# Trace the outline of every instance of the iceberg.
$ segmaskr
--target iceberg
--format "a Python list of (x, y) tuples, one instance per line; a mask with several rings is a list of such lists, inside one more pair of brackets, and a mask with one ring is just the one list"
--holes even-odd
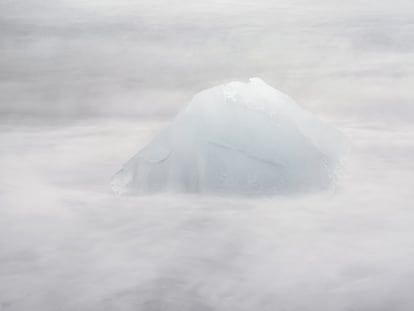
[(195, 95), (186, 108), (178, 114), (174, 121), (146, 146), (128, 161), (112, 180), (112, 189), (118, 193), (142, 193), (168, 191), (226, 194), (256, 194), (289, 193), (318, 190), (329, 187), (335, 182), (337, 169), (344, 151), (344, 139), (341, 133), (303, 109), (288, 96), (268, 85), (260, 78), (251, 78), (248, 83), (232, 82), (205, 90)]

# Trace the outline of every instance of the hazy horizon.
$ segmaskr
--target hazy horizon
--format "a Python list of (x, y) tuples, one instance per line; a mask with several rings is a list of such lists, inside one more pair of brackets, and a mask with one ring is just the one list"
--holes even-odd
[(412, 122), (413, 111), (411, 86), (414, 80), (413, 64), (414, 31), (412, 3), (408, 1), (315, 1), (311, 3), (304, 1), (194, 1), (187, 3), (176, 1), (31, 1), (3, 1), (0, 5), (0, 70), (0, 112), (3, 118), (17, 119), (27, 116), (46, 120), (56, 118), (76, 119), (84, 117), (126, 117), (170, 119), (200, 90), (234, 80), (244, 80), (257, 76), (291, 96), (304, 106), (319, 114), (349, 119), (370, 120), (374, 122)]

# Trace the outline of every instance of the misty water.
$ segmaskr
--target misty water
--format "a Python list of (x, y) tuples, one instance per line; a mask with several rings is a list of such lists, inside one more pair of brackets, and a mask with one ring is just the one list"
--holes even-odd
[[(318, 310), (412, 310), (414, 306), (414, 209), (414, 125), (413, 85), (414, 45), (413, 4), (409, 1), (289, 1), (221, 1), (184, 3), (177, 1), (76, 1), (29, 1), (0, 2), (0, 310), (178, 310)], [(245, 81), (254, 76), (260, 76), (271, 85), (291, 96), (305, 109), (339, 130), (349, 139), (351, 147), (334, 189), (306, 194), (264, 196), (210, 195), (170, 193), (118, 196), (111, 191), (110, 180), (127, 160), (154, 138), (183, 109), (194, 94), (209, 87), (234, 80)]]

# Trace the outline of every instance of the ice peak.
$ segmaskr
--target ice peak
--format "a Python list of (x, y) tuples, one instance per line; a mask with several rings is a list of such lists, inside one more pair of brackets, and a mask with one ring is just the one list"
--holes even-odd
[(114, 188), (130, 192), (141, 192), (171, 190), (190, 192), (248, 193), (273, 193), (307, 191), (324, 188), (331, 184), (335, 176), (334, 171), (339, 162), (341, 151), (341, 143), (340, 134), (305, 111), (286, 95), (274, 89), (259, 78), (255, 77), (246, 82), (232, 82), (205, 90), (195, 95), (187, 108), (179, 114), (172, 124), (134, 157), (124, 167), (115, 177), (113, 183)]

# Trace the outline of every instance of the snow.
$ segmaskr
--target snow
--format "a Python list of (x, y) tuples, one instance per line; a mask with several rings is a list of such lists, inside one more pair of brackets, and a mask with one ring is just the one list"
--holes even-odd
[(188, 105), (169, 126), (131, 159), (113, 179), (113, 190), (119, 193), (128, 192), (153, 192), (169, 190), (188, 192), (241, 193), (287, 193), (309, 191), (327, 188), (334, 183), (336, 170), (345, 151), (346, 144), (341, 134), (335, 129), (322, 122), (310, 113), (304, 110), (286, 95), (268, 85), (260, 78), (251, 78), (248, 83), (233, 82), (208, 89), (196, 94)]

